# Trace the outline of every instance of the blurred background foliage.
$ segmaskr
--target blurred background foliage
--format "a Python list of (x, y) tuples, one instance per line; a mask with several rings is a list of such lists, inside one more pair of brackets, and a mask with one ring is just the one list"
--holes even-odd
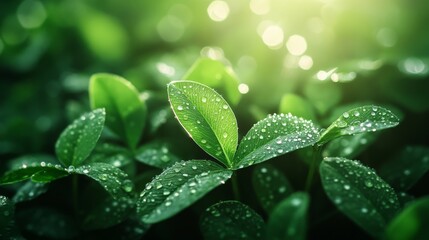
[[(403, 0), (213, 0), (162, 0), (158, 1), (130, 0), (117, 1), (109, 0), (25, 0), (21, 1), (1, 1), (0, 6), (0, 100), (0, 156), (3, 163), (10, 158), (29, 153), (52, 153), (55, 140), (67, 123), (89, 108), (87, 91), (89, 78), (95, 72), (109, 72), (123, 76), (132, 82), (142, 93), (141, 97), (148, 101), (149, 112), (157, 112), (150, 119), (162, 117), (172, 119), (171, 113), (164, 110), (167, 106), (166, 85), (171, 80), (197, 78), (224, 94), (233, 107), (239, 122), (241, 135), (258, 120), (273, 112), (291, 112), (316, 121), (323, 126), (340, 114), (342, 110), (366, 103), (374, 103), (388, 107), (403, 116), (403, 121), (399, 127), (383, 134), (361, 159), (370, 158), (373, 166), (395, 154), (392, 150), (410, 144), (427, 145), (429, 94), (429, 2), (422, 0), (409, 1)], [(183, 158), (207, 156), (192, 144), (173, 119), (159, 132), (150, 130), (145, 138), (172, 138), (186, 146), (178, 155)], [(228, 67), (220, 74), (216, 64), (212, 64), (197, 77), (187, 72), (193, 66), (208, 64), (212, 59)], [(297, 173), (291, 172), (292, 183), (301, 185), (292, 179)], [(423, 192), (417, 187), (416, 193)]]

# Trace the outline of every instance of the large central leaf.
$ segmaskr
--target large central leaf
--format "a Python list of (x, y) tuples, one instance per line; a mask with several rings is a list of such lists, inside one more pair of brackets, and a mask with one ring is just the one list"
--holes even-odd
[(198, 83), (190, 81), (177, 81), (168, 84), (168, 93), (171, 106), (180, 123), (192, 138), (203, 150), (230, 168), (232, 165), (232, 160), (236, 150), (238, 139), (238, 131), (237, 122), (234, 114), (227, 102), (217, 93), (213, 89)]
[(312, 145), (316, 142), (319, 137), (319, 130), (311, 121), (287, 114), (273, 114), (255, 124), (249, 131), (240, 143), (234, 161), (234, 169), (241, 168), (262, 162), (297, 149)]

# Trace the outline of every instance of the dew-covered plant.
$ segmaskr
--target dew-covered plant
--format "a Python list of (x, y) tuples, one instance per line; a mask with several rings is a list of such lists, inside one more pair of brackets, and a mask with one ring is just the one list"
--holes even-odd
[[(230, 104), (215, 90), (202, 83), (189, 80), (173, 81), (167, 84), (168, 99), (172, 112), (189, 137), (207, 154), (202, 159), (182, 160), (171, 152), (169, 143), (156, 137), (157, 130), (166, 120), (165, 105), (150, 113), (146, 104), (147, 96), (139, 93), (131, 83), (119, 76), (103, 73), (92, 75), (89, 86), (89, 98), (92, 111), (84, 114), (67, 127), (59, 137), (55, 146), (56, 158), (46, 155), (23, 156), (10, 162), (9, 170), (0, 179), (2, 185), (32, 180), (16, 186), (16, 193), (12, 199), (1, 196), (0, 207), (3, 211), (0, 228), (2, 238), (20, 238), (20, 232), (15, 223), (14, 205), (35, 199), (48, 191), (48, 183), (55, 182), (68, 187), (67, 181), (60, 180), (70, 176), (70, 194), (74, 217), (70, 218), (49, 208), (29, 210), (28, 216), (47, 215), (45, 226), (57, 226), (54, 230), (41, 227), (27, 230), (40, 237), (67, 239), (91, 234), (93, 230), (110, 229), (123, 239), (140, 239), (150, 227), (171, 218), (194, 205), (219, 186), (230, 187), (233, 197), (221, 198), (221, 202), (200, 206), (200, 232), (205, 239), (306, 239), (309, 235), (309, 208), (318, 201), (314, 193), (321, 187), (334, 206), (372, 237), (378, 239), (425, 239), (424, 225), (413, 228), (404, 227), (405, 222), (425, 218), (429, 204), (426, 197), (415, 202), (406, 192), (429, 168), (429, 150), (424, 147), (412, 146), (384, 165), (379, 173), (356, 160), (349, 160), (365, 150), (366, 143), (375, 141), (374, 132), (399, 125), (400, 119), (387, 108), (374, 105), (360, 106), (344, 112), (325, 129), (321, 128), (312, 114), (304, 112), (308, 119), (295, 116), (290, 113), (271, 114), (254, 124), (243, 137), (239, 138), (239, 123)], [(282, 170), (266, 162), (297, 150), (312, 157), (305, 160), (308, 165), (307, 176), (302, 177), (302, 189), (296, 192)], [(252, 209), (240, 194), (249, 186), (237, 180), (244, 168), (252, 169), (251, 185), (261, 209)], [(212, 60), (199, 60), (183, 78), (188, 79), (199, 78)], [(232, 72), (215, 63), (225, 81), (232, 80)], [(102, 188), (92, 184), (91, 178), (100, 184)], [(229, 98), (236, 99), (230, 90)], [(294, 102), (304, 102), (293, 97)], [(86, 175), (89, 179), (77, 176)]]

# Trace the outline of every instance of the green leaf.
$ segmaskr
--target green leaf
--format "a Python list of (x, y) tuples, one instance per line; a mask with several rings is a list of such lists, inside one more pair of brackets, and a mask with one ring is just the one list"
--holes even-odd
[(70, 175), (67, 171), (59, 165), (47, 164), (43, 162), (38, 164), (34, 163), (30, 165), (22, 165), (21, 168), (9, 171), (0, 178), (0, 185), (9, 184), (19, 182), (25, 180), (30, 179), (35, 182), (46, 183), (57, 179)]
[(292, 193), (292, 188), (289, 182), (286, 178), (283, 173), (274, 167), (268, 164), (260, 164), (254, 169), (252, 177), (254, 190), (260, 203), (264, 209), (269, 215), (275, 206)]
[(403, 210), (391, 221), (386, 230), (386, 240), (424, 240), (429, 239), (429, 223), (428, 219), (429, 213), (429, 197), (426, 196), (411, 203)]
[(382, 167), (380, 172), (380, 176), (388, 182), (394, 188), (399, 191), (406, 191), (412, 187), (424, 174), (428, 172), (429, 168), (429, 148), (422, 146), (408, 146), (399, 153), (395, 155), (395, 158), (388, 162)]
[(335, 139), (329, 142), (323, 150), (322, 157), (336, 157), (353, 158), (357, 156), (366, 149), (377, 139), (378, 135), (379, 134), (366, 132), (365, 133), (361, 133), (349, 136), (345, 136), (340, 138)]
[(84, 165), (74, 170), (75, 173), (85, 175), (93, 179), (99, 183), (115, 200), (126, 199), (130, 198), (133, 190), (134, 186), (131, 180), (129, 180), (127, 174), (122, 171), (118, 168), (106, 163), (100, 163), (97, 162)]
[(285, 114), (290, 113), (295, 116), (305, 118), (303, 119), (311, 120), (315, 120), (315, 114), (313, 109), (309, 102), (303, 98), (297, 95), (293, 94), (284, 94), (280, 102), (279, 111), (279, 112)]
[(238, 89), (239, 82), (236, 75), (233, 71), (229, 66), (225, 66), (222, 62), (208, 58), (199, 58), (193, 65), (184, 76), (182, 79), (195, 81), (213, 88), (219, 88), (223, 87), (225, 91), (227, 99), (234, 105), (238, 103), (241, 97), (241, 95)]
[(137, 146), (143, 131), (145, 123), (147, 112), (146, 106), (139, 97), (139, 93), (133, 85), (122, 77), (116, 75), (104, 73), (99, 73), (92, 76), (90, 81), (89, 94), (92, 109), (99, 108), (105, 108), (107, 113), (106, 120), (106, 126), (119, 136), (133, 149)]
[(335, 83), (331, 83), (319, 81), (311, 81), (306, 84), (304, 91), (305, 96), (318, 112), (323, 115), (324, 114), (341, 101), (342, 97), (342, 92), (340, 87)]
[(354, 161), (343, 158), (325, 158), (320, 165), (320, 172), (323, 186), (328, 196), (337, 207), (341, 211), (352, 220), (367, 232), (374, 237), (379, 237), (383, 232), (387, 224), (393, 217), (399, 209), (399, 203), (394, 190), (376, 174), (374, 170), (362, 165), (358, 161)]
[(375, 106), (362, 106), (343, 113), (339, 118), (335, 121), (321, 134), (318, 144), (324, 144), (329, 141), (341, 136), (367, 132), (375, 132), (375, 131), (393, 127), (399, 124), (399, 120), (391, 111), (381, 107)]
[(160, 127), (166, 123), (169, 118), (171, 118), (171, 112), (169, 107), (164, 107), (162, 108), (153, 110), (150, 114), (149, 117), (149, 124), (150, 124), (149, 128), (149, 132), (152, 134), (154, 134)]
[(307, 231), (307, 217), (309, 205), (309, 197), (307, 193), (301, 192), (294, 193), (286, 199), (285, 199), (275, 207), (269, 218), (267, 225), (267, 239), (278, 240), (288, 239), (299, 240), (305, 240)]
[(103, 143), (95, 148), (94, 152), (91, 155), (88, 161), (89, 162), (98, 162), (107, 163), (112, 165), (116, 167), (122, 167), (127, 165), (133, 162), (132, 155), (129, 151), (128, 149), (113, 144)]
[(234, 169), (246, 167), (285, 154), (294, 150), (306, 147), (314, 144), (319, 137), (319, 130), (311, 121), (296, 117), (289, 114), (273, 114), (260, 121), (253, 126), (241, 141), (234, 159)]
[(41, 183), (37, 183), (30, 181), (28, 181), (18, 189), (18, 190), (13, 197), (12, 200), (16, 203), (27, 201), (34, 199), (43, 194), (48, 190), (48, 184)]
[(237, 122), (234, 114), (226, 101), (217, 93), (212, 89), (199, 83), (188, 81), (171, 82), (168, 86), (168, 93), (171, 106), (177, 118), (186, 131), (201, 148), (209, 154), (220, 161), (228, 167), (232, 167), (232, 160), (236, 150), (238, 139), (238, 131)]
[(203, 232), (204, 239), (210, 240), (243, 239), (262, 239), (265, 228), (263, 219), (251, 208), (237, 201), (224, 201), (211, 206), (201, 215), (200, 227), (202, 234)]
[(138, 161), (157, 168), (163, 169), (172, 165), (181, 160), (173, 154), (171, 154), (169, 148), (171, 147), (165, 142), (159, 141), (155, 141), (150, 143), (146, 144), (138, 149), (135, 157)]
[(216, 187), (222, 184), (231, 177), (232, 172), (223, 168), (214, 162), (203, 160), (191, 160), (189, 161), (177, 163), (163, 172), (146, 185), (145, 189), (140, 195), (137, 205), (137, 213), (145, 223), (155, 223), (161, 221), (170, 217), (189, 206)]
[(86, 215), (83, 221), (83, 228), (87, 230), (107, 228), (118, 224), (124, 221), (133, 211), (135, 206), (134, 201), (130, 198), (121, 198), (116, 200), (111, 197), (107, 197), (100, 202), (88, 213)]
[(64, 166), (73, 166), (75, 167), (83, 164), (83, 163), (93, 150), (100, 136), (104, 126), (105, 118), (106, 113), (104, 109), (96, 109), (91, 112), (83, 114), (80, 118), (77, 119), (62, 132), (56, 143), (56, 153), (59, 160)]

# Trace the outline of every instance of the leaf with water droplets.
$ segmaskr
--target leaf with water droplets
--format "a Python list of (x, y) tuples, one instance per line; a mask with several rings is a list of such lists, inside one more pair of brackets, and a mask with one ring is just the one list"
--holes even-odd
[(77, 119), (64, 130), (57, 141), (55, 149), (59, 161), (66, 167), (71, 166), (75, 167), (83, 164), (83, 163), (93, 150), (100, 136), (104, 126), (105, 118), (106, 114), (104, 109), (96, 109), (91, 112), (83, 114), (80, 118)]
[(79, 228), (76, 221), (71, 216), (64, 213), (56, 209), (40, 206), (36, 208), (26, 208), (16, 213), (16, 220), (20, 227), (20, 230), (29, 233), (33, 236), (37, 236), (40, 239), (75, 239), (79, 233)]
[(280, 102), (279, 111), (280, 113), (284, 113), (285, 114), (290, 113), (295, 116), (305, 118), (303, 119), (311, 120), (315, 120), (315, 115), (314, 110), (311, 104), (305, 99), (295, 94), (288, 93), (290, 94), (284, 94)]
[(238, 169), (262, 162), (270, 159), (307, 146), (313, 145), (319, 137), (319, 130), (311, 121), (287, 114), (273, 114), (255, 124), (243, 138), (240, 143), (234, 159), (234, 169)]
[(394, 188), (399, 191), (406, 191), (412, 187), (424, 174), (428, 172), (429, 168), (429, 148), (422, 146), (409, 146), (404, 149), (391, 160), (386, 163), (381, 169), (380, 176), (388, 182)]
[(202, 214), (200, 222), (200, 227), (202, 234), (203, 232), (204, 239), (211, 240), (243, 239), (262, 239), (264, 234), (265, 226), (262, 217), (249, 207), (237, 201), (224, 201), (211, 206)]
[(160, 141), (153, 141), (153, 142), (146, 144), (138, 149), (136, 152), (135, 158), (140, 162), (144, 163), (151, 166), (163, 169), (172, 165), (181, 160), (170, 152), (170, 147), (168, 143)]
[(191, 160), (189, 161), (179, 162), (168, 168), (146, 185), (145, 190), (143, 190), (137, 203), (137, 213), (145, 223), (155, 223), (161, 221), (170, 217), (189, 206), (216, 187), (222, 184), (231, 177), (232, 172), (211, 161), (201, 160)]
[(21, 239), (21, 238), (18, 233), (18, 229), (16, 228), (15, 221), (15, 211), (13, 202), (8, 199), (7, 197), (0, 195), (0, 239)]
[(386, 230), (385, 239), (390, 240), (398, 240), (409, 239), (422, 240), (429, 239), (429, 223), (428, 219), (429, 213), (429, 197), (426, 196), (415, 201), (411, 203), (396, 216), (389, 224)]
[(305, 240), (307, 231), (307, 219), (309, 203), (309, 197), (307, 193), (301, 192), (296, 192), (291, 195), (276, 206), (270, 215), (267, 225), (267, 239), (276, 240), (290, 239), (293, 240)]
[(114, 199), (111, 197), (105, 197), (94, 206), (85, 216), (82, 224), (83, 228), (87, 230), (107, 228), (118, 224), (124, 221), (133, 212), (135, 205), (134, 200), (130, 198), (124, 198)]
[(292, 188), (289, 182), (286, 178), (283, 173), (276, 168), (268, 164), (260, 164), (254, 169), (252, 177), (254, 190), (260, 203), (266, 212), (269, 213), (273, 210), (274, 207), (293, 192)]
[(367, 232), (374, 237), (379, 237), (383, 232), (387, 224), (394, 216), (399, 208), (399, 202), (394, 190), (382, 179), (377, 175), (373, 169), (364, 166), (357, 161), (354, 161), (343, 158), (325, 158), (320, 165), (320, 172), (323, 186), (328, 196), (341, 212), (342, 212)]
[(85, 175), (95, 180), (116, 200), (130, 198), (134, 189), (134, 185), (132, 181), (128, 179), (128, 175), (118, 168), (115, 167), (110, 164), (104, 163), (95, 162), (70, 170), (73, 172), (79, 174)]
[(104, 73), (99, 73), (92, 76), (90, 80), (89, 95), (92, 108), (105, 108), (107, 113), (106, 120), (106, 126), (124, 140), (130, 148), (134, 149), (137, 145), (139, 141), (143, 131), (146, 119), (147, 111), (145, 103), (139, 98), (139, 93), (135, 87), (128, 81), (120, 76)]
[(363, 106), (345, 112), (324, 131), (321, 135), (317, 143), (321, 145), (341, 136), (367, 132), (373, 132), (384, 129), (393, 127), (399, 124), (399, 118), (393, 114), (390, 110), (377, 106)]
[(377, 133), (372, 133), (364, 132), (366, 133), (361, 133), (349, 136), (345, 136), (333, 140), (328, 143), (327, 144), (322, 153), (323, 157), (335, 157), (354, 158), (366, 149), (377, 139), (378, 135)]
[(13, 160), (11, 164), (13, 168), (9, 171), (4, 174), (0, 179), (0, 185), (14, 183), (29, 179), (35, 182), (45, 183), (70, 175), (63, 167), (58, 164), (53, 164), (56, 162), (52, 158), (43, 156), (39, 156), (26, 156)]
[(204, 85), (195, 82), (187, 81), (176, 81), (168, 84), (168, 93), (171, 106), (177, 118), (183, 127), (197, 144), (205, 151), (212, 156), (220, 161), (228, 167), (231, 167), (233, 163), (232, 161), (236, 150), (238, 139), (238, 131), (237, 122), (234, 114), (226, 101), (216, 92), (212, 89)]
[(108, 163), (116, 167), (123, 167), (132, 163), (133, 163), (133, 159), (132, 154), (128, 149), (113, 144), (103, 143), (95, 148), (93, 152), (88, 160), (88, 162), (97, 162)]
[(195, 81), (213, 88), (222, 87), (228, 100), (234, 105), (238, 103), (241, 97), (241, 95), (238, 89), (239, 82), (236, 75), (230, 67), (217, 60), (215, 60), (208, 58), (199, 58), (193, 65), (184, 76), (182, 79)]
[(48, 184), (32, 182), (33, 181), (28, 181), (23, 185), (19, 188), (13, 197), (12, 200), (16, 203), (27, 201), (34, 199), (43, 194), (48, 190)]

